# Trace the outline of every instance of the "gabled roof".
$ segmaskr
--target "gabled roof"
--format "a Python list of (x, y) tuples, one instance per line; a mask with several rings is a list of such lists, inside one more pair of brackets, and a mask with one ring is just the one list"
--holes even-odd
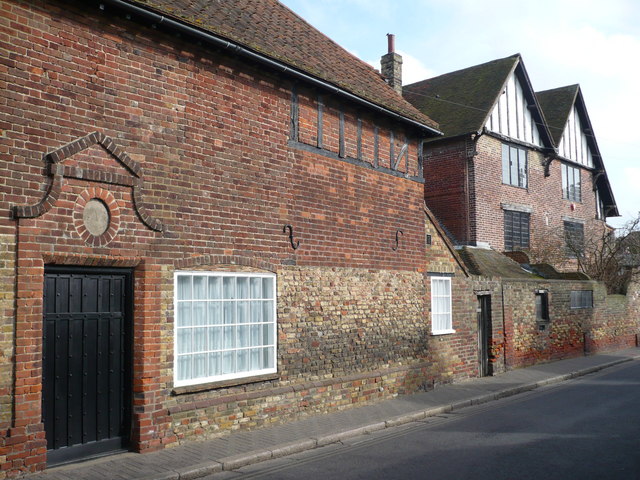
[(437, 132), (438, 124), (407, 102), (390, 87), (379, 73), (370, 66), (345, 50), (276, 0), (226, 0), (222, 1), (200, 0), (105, 0), (105, 3), (124, 8), (132, 6), (160, 14), (170, 19), (232, 42), (260, 55), (276, 61), (290, 68), (326, 82), (392, 112)]
[(593, 130), (579, 84), (576, 84), (535, 93), (542, 108), (555, 144), (559, 145), (574, 105), (577, 111), (587, 139), (587, 143), (591, 152), (595, 168), (600, 175), (596, 174), (594, 178), (601, 198), (605, 206), (606, 216), (619, 216), (618, 210), (606, 172), (603, 160)]
[(520, 54), (514, 55), (456, 71), (402, 87), (404, 97), (421, 111), (438, 122), (445, 138), (474, 133), (481, 131), (504, 89), (511, 74), (515, 74), (519, 80), (535, 121), (538, 125), (544, 145), (552, 148), (553, 144), (537, 101)]

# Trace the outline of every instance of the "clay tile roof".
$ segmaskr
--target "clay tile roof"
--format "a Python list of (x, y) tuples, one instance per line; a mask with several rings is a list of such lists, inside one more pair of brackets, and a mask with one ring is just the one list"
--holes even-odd
[(428, 112), (428, 115), (437, 121), (446, 138), (479, 131), (481, 131), (509, 75), (517, 65), (520, 59), (520, 55), (516, 54), (511, 56), (449, 73), (412, 84), (403, 87), (403, 94), (406, 99), (423, 112)]
[(434, 129), (438, 128), (437, 123), (414, 107), (397, 94), (372, 67), (348, 52), (276, 0), (129, 0), (129, 2), (198, 28), (235, 43), (329, 83), (402, 116)]

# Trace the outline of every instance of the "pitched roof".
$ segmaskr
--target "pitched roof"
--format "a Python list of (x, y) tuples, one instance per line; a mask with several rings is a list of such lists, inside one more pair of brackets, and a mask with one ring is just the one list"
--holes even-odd
[(447, 138), (482, 130), (487, 118), (500, 94), (509, 75), (516, 67), (521, 56), (518, 54), (449, 73), (402, 87), (405, 98), (419, 109), (438, 121), (440, 128)]
[(516, 75), (535, 122), (537, 123), (543, 145), (549, 150), (553, 149), (553, 143), (545, 122), (520, 54), (515, 54), (510, 56), (442, 75), (403, 87), (403, 96), (420, 110), (438, 122), (445, 138), (478, 132), (482, 131), (492, 111), (504, 89), (512, 73)]
[(559, 145), (561, 139), (572, 108), (576, 99), (579, 86), (577, 84), (539, 92), (536, 92), (536, 96), (543, 111), (548, 124), (555, 144)]
[(592, 156), (595, 168), (603, 174), (594, 177), (601, 199), (604, 203), (606, 216), (615, 216), (619, 215), (612, 189), (610, 185), (604, 164), (593, 130), (579, 84), (576, 84), (535, 93), (542, 108), (555, 144), (559, 144), (573, 108), (575, 106), (585, 133)]
[(354, 95), (432, 129), (438, 129), (437, 123), (414, 107), (400, 96), (388, 85), (380, 74), (369, 65), (348, 52), (276, 0), (226, 0), (222, 1), (198, 0), (110, 0), (120, 6), (133, 4), (230, 41), (268, 58), (341, 88)]

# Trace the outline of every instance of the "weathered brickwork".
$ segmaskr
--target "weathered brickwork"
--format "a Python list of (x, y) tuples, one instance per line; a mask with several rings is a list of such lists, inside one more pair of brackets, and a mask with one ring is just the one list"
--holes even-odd
[[(418, 149), (421, 133), (328, 96), (323, 100), (322, 141), (318, 147), (318, 92), (295, 86), (288, 78), (216, 52), (208, 52), (129, 21), (64, 3), (3, 1), (0, 23), (9, 33), (0, 77), (2, 112), (0, 151), (7, 160), (0, 167), (0, 234), (6, 242), (0, 250), (1, 352), (15, 378), (3, 373), (0, 385), (1, 477), (44, 469), (47, 449), (42, 414), (43, 279), (46, 266), (123, 267), (133, 271), (132, 450), (151, 451), (192, 438), (263, 425), (416, 391), (440, 382), (475, 375), (475, 320), (462, 296), (465, 273), (451, 262), (451, 250), (425, 247), (425, 218)], [(237, 386), (173, 389), (174, 334), (173, 281), (174, 271), (248, 269), (275, 272), (278, 279), (278, 375)], [(428, 271), (454, 273), (454, 335), (430, 336)], [(88, 201), (97, 200), (109, 211), (108, 230), (92, 235), (83, 217)], [(293, 248), (284, 225), (291, 225)]]
[(554, 250), (562, 253), (564, 221), (576, 221), (584, 224), (585, 232), (603, 225), (602, 221), (596, 219), (596, 205), (591, 171), (581, 169), (582, 193), (582, 202), (562, 199), (562, 186), (561, 163), (555, 160), (548, 167), (549, 176), (545, 175), (545, 165), (548, 160), (540, 151), (528, 149), (528, 187), (523, 188), (502, 184), (502, 141), (489, 135), (480, 135), (475, 142), (467, 138), (427, 144), (425, 156), (425, 199), (429, 207), (459, 243), (487, 243), (498, 251), (504, 250), (504, 210), (512, 208), (530, 212), (530, 240), (532, 250), (543, 260), (559, 260), (555, 258), (545, 258), (543, 250)]
[[(593, 281), (486, 279), (474, 277), (474, 289), (492, 296), (492, 330), (491, 339), (492, 349), (490, 359), (493, 373), (497, 373), (510, 369), (587, 354), (636, 346), (637, 336), (640, 332), (637, 321), (638, 295), (635, 289), (626, 296), (616, 295), (607, 295), (603, 284)], [(593, 290), (593, 308), (571, 308), (570, 295), (571, 290)], [(539, 291), (547, 291), (549, 302), (549, 322), (541, 322), (536, 319), (535, 294)]]
[[(14, 326), (15, 284), (11, 281), (15, 272), (15, 236), (6, 234), (0, 236), (0, 283), (0, 430), (3, 431), (11, 425), (12, 415), (12, 397), (11, 393), (13, 381), (13, 367), (12, 363), (14, 346)], [(0, 453), (0, 464), (4, 463)]]

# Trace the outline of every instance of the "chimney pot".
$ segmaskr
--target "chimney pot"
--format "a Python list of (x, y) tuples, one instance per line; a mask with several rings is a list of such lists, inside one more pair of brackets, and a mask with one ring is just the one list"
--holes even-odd
[(388, 53), (394, 53), (395, 51), (395, 35), (393, 34), (388, 34), (390, 33), (387, 34), (388, 40)]

